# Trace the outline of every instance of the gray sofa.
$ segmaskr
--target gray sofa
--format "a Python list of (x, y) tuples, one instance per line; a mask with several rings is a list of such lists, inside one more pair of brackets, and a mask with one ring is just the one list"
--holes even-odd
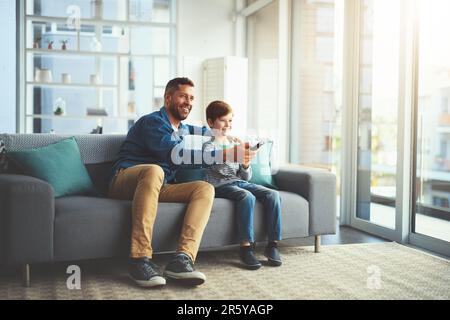
[[(44, 181), (25, 175), (9, 161), (7, 170), (0, 174), (0, 264), (20, 265), (24, 267), (24, 280), (29, 284), (29, 272), (30, 264), (51, 262), (127, 256), (130, 242), (130, 222), (131, 202), (109, 199), (105, 197), (72, 196), (54, 199), (52, 187)], [(336, 183), (334, 175), (323, 170), (303, 169), (296, 167), (280, 168), (274, 179), (279, 187), (282, 201), (282, 233), (283, 239), (316, 236), (316, 252), (320, 251), (320, 235), (334, 234), (336, 226)], [(107, 189), (107, 176), (118, 151), (125, 138), (123, 135), (81, 135), (75, 137), (79, 146), (83, 161), (96, 187), (105, 194)], [(233, 202), (223, 199), (216, 199), (201, 244), (201, 250), (236, 244), (237, 240)], [(186, 204), (172, 203), (160, 203), (153, 238), (153, 247), (155, 252), (169, 252), (175, 249)], [(69, 137), (49, 134), (2, 134), (0, 138), (4, 143), (7, 151), (12, 151), (44, 146)], [(257, 203), (255, 213), (255, 241), (265, 241), (265, 226), (261, 204)]]

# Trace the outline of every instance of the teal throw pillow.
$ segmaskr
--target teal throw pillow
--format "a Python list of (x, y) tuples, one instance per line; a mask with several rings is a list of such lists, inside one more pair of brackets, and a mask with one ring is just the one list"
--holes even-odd
[(252, 176), (249, 182), (261, 185), (270, 188), (275, 189), (279, 189), (275, 184), (271, 171), (272, 170), (271, 165), (271, 156), (273, 141), (269, 141), (261, 146), (258, 151), (256, 158), (253, 159), (251, 163), (252, 171)]
[(56, 198), (64, 196), (73, 195), (89, 194), (92, 195), (96, 194), (95, 188), (85, 167), (81, 159), (80, 151), (74, 137), (44, 147), (18, 151), (8, 152), (7, 156), (23, 168), (25, 173), (29, 175), (45, 181), (53, 187)]

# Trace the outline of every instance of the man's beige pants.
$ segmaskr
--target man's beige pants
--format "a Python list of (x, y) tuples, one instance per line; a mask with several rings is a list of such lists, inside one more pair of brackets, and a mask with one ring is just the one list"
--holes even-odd
[(178, 244), (177, 252), (183, 252), (189, 255), (195, 261), (202, 236), (210, 215), (214, 197), (214, 187), (208, 183), (202, 181), (173, 185), (167, 184), (163, 185), (164, 179), (164, 173), (161, 167), (156, 165), (139, 165), (119, 171), (111, 183), (109, 190), (109, 196), (116, 199), (127, 200), (132, 200), (132, 220), (131, 251), (130, 256), (134, 258), (147, 257), (151, 258), (153, 251), (151, 246), (152, 240), (153, 228), (157, 213), (158, 202), (188, 203)]

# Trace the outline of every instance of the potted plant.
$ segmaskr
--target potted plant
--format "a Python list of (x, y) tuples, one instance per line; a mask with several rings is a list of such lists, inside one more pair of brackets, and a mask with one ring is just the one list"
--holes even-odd
[(54, 107), (54, 115), (59, 116), (64, 115), (65, 111), (66, 103), (63, 99), (59, 97), (55, 102)]
[(64, 113), (61, 107), (56, 107), (58, 108), (54, 111), (54, 115), (55, 115), (59, 116), (64, 114)]
[(48, 48), (49, 50), (53, 49), (53, 45), (54, 41), (47, 41), (48, 45)]

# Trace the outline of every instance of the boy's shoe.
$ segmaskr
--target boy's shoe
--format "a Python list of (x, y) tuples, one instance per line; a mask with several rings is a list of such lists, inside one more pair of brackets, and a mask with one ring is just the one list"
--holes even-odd
[(207, 277), (202, 273), (195, 270), (193, 260), (186, 254), (182, 252), (175, 254), (174, 258), (168, 263), (163, 274), (167, 277), (178, 281), (183, 284), (188, 285), (200, 285), (204, 283)]
[(266, 247), (265, 250), (265, 255), (268, 259), (268, 262), (273, 266), (281, 266), (282, 264), (282, 262), (281, 257), (279, 252), (277, 243), (275, 242), (269, 242)]
[(254, 252), (254, 248), (255, 248), (254, 244), (249, 245), (251, 246), (241, 246), (239, 250), (239, 255), (242, 262), (244, 263), (245, 267), (251, 270), (255, 270), (259, 269), (262, 265), (260, 261), (255, 257)]
[(162, 277), (158, 271), (158, 266), (152, 262), (149, 258), (145, 257), (141, 258), (131, 258), (129, 265), (129, 274), (132, 280), (140, 286), (145, 287), (154, 287), (163, 286), (166, 284), (166, 280)]

